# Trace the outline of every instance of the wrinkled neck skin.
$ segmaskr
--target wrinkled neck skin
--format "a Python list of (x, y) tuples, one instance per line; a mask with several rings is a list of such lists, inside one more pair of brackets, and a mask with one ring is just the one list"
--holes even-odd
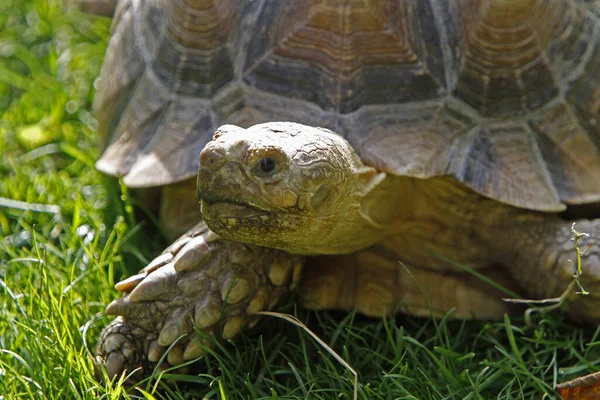
[(325, 240), (322, 245), (323, 249), (319, 254), (336, 254), (349, 253), (363, 249), (382, 242), (385, 237), (393, 236), (400, 225), (414, 213), (414, 197), (410, 186), (409, 179), (404, 179), (376, 171), (369, 167), (365, 169), (370, 171), (365, 175), (371, 175), (370, 179), (366, 180), (364, 175), (360, 181), (360, 186), (355, 190), (354, 195), (349, 197), (349, 204), (343, 208), (348, 211), (334, 217), (336, 229), (330, 236), (330, 240)]
[(309, 218), (306, 222), (306, 226), (310, 226), (302, 236), (301, 248), (296, 249), (288, 248), (288, 252), (308, 255), (317, 254), (340, 254), (351, 253), (368, 247), (380, 241), (389, 231), (389, 225), (392, 221), (385, 218), (391, 214), (392, 210), (385, 210), (387, 204), (381, 204), (373, 207), (387, 191), (390, 187), (385, 183), (390, 181), (385, 173), (380, 173), (371, 168), (362, 166), (358, 173), (353, 187), (349, 188), (348, 193), (340, 197), (335, 207), (336, 211), (317, 218)]

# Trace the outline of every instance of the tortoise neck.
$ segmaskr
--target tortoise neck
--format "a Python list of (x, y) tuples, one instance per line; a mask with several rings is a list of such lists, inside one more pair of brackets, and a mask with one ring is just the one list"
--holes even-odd
[(515, 226), (523, 224), (535, 224), (550, 218), (547, 214), (516, 208), (482, 196), (450, 177), (438, 177), (423, 179), (393, 176), (389, 176), (381, 187), (369, 194), (365, 201), (373, 203), (371, 218), (380, 221), (385, 221), (384, 236), (380, 245), (395, 252), (399, 259), (410, 264), (436, 269), (449, 269), (448, 259), (460, 264), (476, 268), (504, 261), (514, 241)]

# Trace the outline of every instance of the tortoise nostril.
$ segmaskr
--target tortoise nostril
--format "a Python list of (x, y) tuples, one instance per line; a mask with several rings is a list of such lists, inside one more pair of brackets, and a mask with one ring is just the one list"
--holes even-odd
[(200, 165), (212, 168), (217, 168), (224, 164), (226, 159), (225, 155), (219, 150), (215, 148), (211, 148), (207, 147), (200, 154)]

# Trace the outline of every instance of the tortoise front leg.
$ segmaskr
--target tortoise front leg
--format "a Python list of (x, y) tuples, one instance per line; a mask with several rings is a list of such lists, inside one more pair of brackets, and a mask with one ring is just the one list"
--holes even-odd
[(273, 308), (280, 297), (296, 285), (300, 277), (302, 259), (298, 256), (293, 256), (283, 251), (224, 240), (209, 230), (204, 223), (200, 223), (179, 239), (139, 273), (117, 284), (116, 289), (126, 294), (108, 306), (105, 313), (119, 316), (102, 331), (97, 347), (97, 362), (105, 366), (110, 378), (126, 370), (130, 372), (137, 368), (142, 367), (142, 375), (149, 375), (170, 346), (176, 342), (167, 355), (163, 367), (175, 366), (203, 355), (202, 339), (194, 330), (209, 333), (226, 340), (235, 337), (243, 328), (258, 318), (252, 313)]
[[(562, 295), (573, 281), (576, 268), (577, 256), (574, 246), (572, 227), (572, 222), (552, 218), (545, 223), (524, 224), (516, 227), (514, 231), (502, 236), (502, 241), (496, 239), (496, 243), (509, 240), (506, 246), (504, 263), (523, 288), (527, 296), (532, 299), (541, 299), (556, 298)], [(589, 234), (581, 237), (578, 243), (580, 250), (584, 253), (581, 259), (582, 267), (581, 283), (589, 294), (585, 295), (576, 294), (578, 288), (572, 291), (562, 306), (571, 318), (576, 321), (597, 324), (600, 320), (600, 245), (597, 240), (600, 236), (600, 219), (594, 220), (581, 220), (576, 222), (575, 227), (577, 231)]]

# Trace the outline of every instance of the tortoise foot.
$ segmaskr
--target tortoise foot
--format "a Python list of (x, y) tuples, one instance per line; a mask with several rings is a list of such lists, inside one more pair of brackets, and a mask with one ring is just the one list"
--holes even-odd
[(246, 326), (254, 324), (260, 317), (255, 313), (273, 308), (280, 297), (297, 284), (302, 259), (282, 251), (223, 240), (208, 229), (202, 222), (179, 239), (138, 274), (117, 284), (116, 288), (126, 294), (113, 302), (107, 307), (106, 314), (121, 316), (102, 331), (97, 350), (100, 362), (104, 364), (110, 378), (126, 370), (130, 372), (141, 367), (143, 376), (149, 375), (160, 362), (160, 368), (167, 368), (191, 361), (203, 356), (212, 343), (211, 334), (218, 340), (229, 340), (238, 335)]
[(123, 317), (116, 317), (102, 332), (96, 350), (96, 358), (97, 374), (99, 378), (103, 375), (98, 367), (102, 365), (105, 369), (109, 379), (119, 375), (126, 371), (134, 376), (142, 375), (138, 373), (149, 369), (148, 359), (144, 356), (144, 343), (147, 336), (144, 332), (137, 328), (126, 323)]

